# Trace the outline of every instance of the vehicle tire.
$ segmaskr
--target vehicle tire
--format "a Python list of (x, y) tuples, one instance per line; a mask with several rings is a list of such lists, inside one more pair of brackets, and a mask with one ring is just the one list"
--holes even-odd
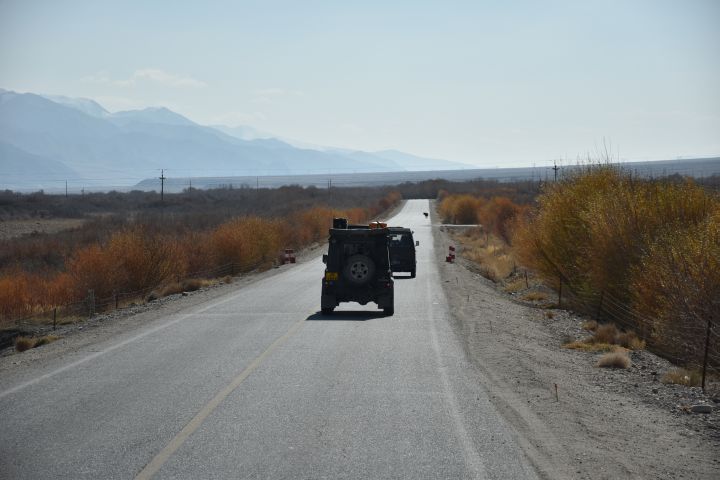
[(373, 278), (375, 271), (375, 264), (372, 259), (365, 255), (358, 254), (350, 257), (346, 260), (343, 274), (347, 281), (356, 285), (363, 285)]
[(321, 311), (322, 315), (330, 315), (332, 314), (334, 309), (332, 308), (321, 308)]
[(385, 316), (393, 316), (394, 312), (394, 307), (392, 306), (388, 307), (384, 307), (383, 310)]

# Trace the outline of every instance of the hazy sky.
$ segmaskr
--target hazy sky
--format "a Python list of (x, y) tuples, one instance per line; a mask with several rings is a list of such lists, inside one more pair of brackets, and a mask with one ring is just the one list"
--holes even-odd
[(622, 159), (648, 159), (720, 155), (720, 0), (634, 1), (340, 1), (68, 1), (0, 0), (0, 87), (13, 90), (94, 98), (111, 111), (162, 104), (202, 124), (249, 125), (278, 135), (312, 143), (370, 150), (394, 148), (425, 156), (457, 160), (484, 166), (528, 165), (593, 153), (605, 137)]

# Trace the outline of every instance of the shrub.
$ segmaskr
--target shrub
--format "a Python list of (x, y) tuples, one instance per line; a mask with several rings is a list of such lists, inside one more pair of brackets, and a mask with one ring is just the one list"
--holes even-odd
[(583, 322), (582, 327), (583, 329), (594, 332), (598, 327), (598, 322), (594, 320), (591, 320)]
[(480, 222), (486, 230), (494, 233), (506, 243), (511, 244), (511, 237), (512, 225), (515, 218), (526, 211), (526, 207), (522, 207), (514, 203), (509, 199), (505, 197), (494, 197), (485, 203), (480, 209), (478, 214)]
[(598, 361), (597, 366), (603, 368), (611, 368), (626, 369), (631, 366), (631, 361), (626, 352), (617, 351), (604, 354)]
[(704, 331), (708, 321), (720, 326), (720, 206), (699, 225), (668, 233), (651, 244), (645, 257), (631, 271), (632, 296), (635, 308), (643, 313), (645, 318), (654, 319), (651, 325), (643, 325), (653, 346), (660, 351), (677, 358), (700, 360), (704, 347)]
[(639, 339), (633, 331), (620, 332), (614, 324), (604, 324), (598, 325), (597, 322), (592, 321), (583, 323), (583, 328), (592, 331), (593, 335), (582, 340), (571, 342), (565, 345), (566, 348), (576, 349), (588, 351), (613, 350), (619, 347), (632, 350), (642, 350), (645, 346), (645, 342)]
[(99, 297), (109, 296), (120, 282), (120, 275), (118, 258), (113, 258), (109, 251), (96, 244), (80, 249), (70, 260), (68, 266), (68, 273), (73, 283), (73, 299), (81, 298), (88, 290), (93, 289)]
[(463, 194), (461, 195), (452, 195), (444, 197), (439, 206), (439, 212), (442, 218), (443, 222), (447, 223), (462, 224), (478, 224), (478, 218), (479, 210), (484, 201), (471, 195)]
[[(227, 275), (227, 269), (218, 274), (217, 268), (232, 262), (236, 272), (269, 267), (282, 248), (300, 248), (325, 238), (333, 217), (344, 216), (354, 223), (362, 223), (397, 204), (402, 196), (397, 192), (389, 192), (377, 201), (369, 201), (367, 197), (342, 196), (346, 202), (362, 205), (345, 211), (317, 205), (317, 201), (296, 204), (297, 198), (317, 196), (316, 190), (297, 187), (286, 187), (272, 191), (269, 195), (280, 203), (261, 205), (264, 213), (282, 210), (285, 216), (274, 218), (246, 215), (219, 222), (221, 215), (216, 207), (206, 215), (135, 215), (132, 222), (116, 216), (88, 221), (80, 232), (63, 233), (63, 242), (53, 239), (14, 242), (9, 252), (0, 252), (0, 266), (16, 256), (18, 266), (5, 268), (0, 275), (0, 323), (13, 319), (84, 299), (89, 289), (93, 290), (96, 299), (107, 301), (115, 291), (138, 296), (152, 288), (157, 289), (147, 298), (157, 298), (175, 291), (187, 291), (200, 288), (202, 280), (181, 281), (185, 277), (215, 270), (215, 275)], [(218, 192), (192, 192), (192, 202), (182, 207), (191, 210), (194, 201), (216, 202)], [(42, 257), (46, 268), (31, 272), (22, 269), (28, 264), (32, 266)], [(104, 201), (119, 201), (112, 195), (92, 195)], [(153, 195), (144, 193), (133, 200), (147, 202)], [(248, 200), (239, 191), (240, 200)], [(236, 195), (224, 194), (219, 198)]]
[[(550, 285), (557, 288), (561, 278), (565, 288), (582, 301), (577, 305), (588, 313), (596, 313), (598, 299), (603, 295), (613, 304), (614, 314), (637, 329), (659, 353), (687, 360), (698, 360), (702, 335), (699, 326), (708, 320), (720, 322), (720, 215), (720, 201), (690, 181), (639, 180), (615, 167), (602, 165), (587, 168), (556, 183), (548, 185), (538, 199), (538, 207), (526, 220), (518, 225), (513, 238), (516, 253), (523, 264), (532, 268)], [(640, 339), (628, 337), (626, 343), (640, 347)]]
[(47, 335), (42, 337), (33, 337), (19, 336), (15, 338), (14, 343), (15, 350), (18, 352), (21, 352), (44, 345), (51, 343), (59, 339), (60, 337), (53, 335)]
[(35, 339), (31, 337), (19, 336), (15, 338), (14, 343), (15, 350), (18, 352), (22, 352), (30, 349), (35, 346)]

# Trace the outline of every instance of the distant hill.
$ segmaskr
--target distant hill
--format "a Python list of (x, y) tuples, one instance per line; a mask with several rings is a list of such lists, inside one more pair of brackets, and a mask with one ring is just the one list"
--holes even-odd
[(395, 150), (385, 150), (381, 151), (372, 152), (373, 155), (393, 162), (401, 166), (406, 170), (417, 171), (436, 170), (459, 169), (477, 168), (477, 167), (467, 164), (439, 159), (427, 158), (418, 156)]
[(166, 108), (160, 107), (110, 113), (94, 100), (61, 96), (46, 96), (0, 90), (0, 141), (5, 146), (0, 152), (0, 166), (13, 166), (13, 176), (2, 176), (0, 188), (46, 188), (49, 182), (59, 182), (58, 176), (73, 176), (73, 181), (91, 187), (131, 185), (144, 178), (153, 177), (163, 168), (172, 176), (250, 175), (291, 175), (304, 174), (401, 171), (411, 165), (414, 170), (420, 165), (440, 165), (449, 169), (461, 164), (426, 159), (396, 152), (379, 154), (359, 151), (324, 148), (302, 148), (247, 127), (210, 127), (200, 125)]
[[(59, 182), (69, 178), (79, 177), (78, 173), (61, 162), (53, 159), (31, 154), (5, 142), (0, 142), (0, 158), (1, 170), (0, 174), (8, 183), (25, 188), (57, 188)], [(40, 180), (27, 174), (28, 171), (35, 172), (41, 172), (44, 180)]]

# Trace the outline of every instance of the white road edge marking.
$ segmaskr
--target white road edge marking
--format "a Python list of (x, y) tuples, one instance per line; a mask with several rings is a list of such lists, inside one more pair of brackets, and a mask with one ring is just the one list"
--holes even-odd
[[(427, 314), (427, 319), (430, 324), (430, 334), (432, 346), (435, 354), (438, 369), (442, 383), (443, 395), (449, 408), (450, 412), (458, 439), (461, 443), (466, 464), (473, 474), (473, 478), (484, 479), (488, 478), (483, 461), (480, 457), (466, 428), (453, 390), (448, 377), (447, 369), (444, 364), (440, 350), (437, 331), (432, 309)], [(426, 282), (427, 294), (427, 298), (433, 298), (433, 292), (429, 280), (430, 276)], [(439, 278), (439, 272), (435, 271), (434, 278)]]
[(136, 476), (134, 480), (147, 480), (157, 473), (168, 460), (202, 424), (207, 417), (215, 411), (218, 407), (234, 390), (238, 388), (251, 373), (260, 366), (266, 357), (298, 331), (307, 319), (302, 319), (293, 324), (285, 334), (277, 339), (247, 367), (224, 388), (213, 397), (193, 418)]

